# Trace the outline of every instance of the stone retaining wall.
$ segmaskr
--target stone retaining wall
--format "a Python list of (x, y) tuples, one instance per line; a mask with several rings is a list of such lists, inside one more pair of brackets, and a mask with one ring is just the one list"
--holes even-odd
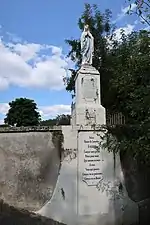
[(0, 225), (64, 225), (64, 224), (54, 221), (54, 220), (43, 217), (29, 212), (29, 211), (21, 209), (17, 209), (5, 203), (1, 200), (0, 201)]
[(0, 199), (2, 199), (7, 203), (16, 207), (23, 208), (32, 211), (36, 211), (40, 209), (47, 200), (49, 200), (54, 190), (58, 175), (60, 167), (60, 144), (57, 145), (57, 141), (59, 143), (60, 139), (60, 135), (57, 134), (61, 132), (61, 127), (24, 127), (20, 128), (14, 127), (8, 128), (0, 128), (0, 195)]

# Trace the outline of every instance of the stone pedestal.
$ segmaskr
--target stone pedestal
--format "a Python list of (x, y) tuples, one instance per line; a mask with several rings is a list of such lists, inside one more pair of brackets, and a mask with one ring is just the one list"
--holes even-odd
[(105, 108), (101, 105), (101, 101), (100, 80), (100, 75), (98, 71), (93, 67), (88, 65), (83, 65), (85, 66), (82, 66), (80, 70), (79, 70), (75, 79), (75, 86), (76, 98), (75, 103), (73, 109), (73, 113), (72, 111), (73, 117), (72, 124), (86, 126), (98, 124), (105, 124), (105, 119), (106, 121), (105, 114)]
[[(122, 225), (125, 220), (125, 225), (130, 225), (137, 221), (138, 213), (138, 209), (135, 203), (130, 200), (126, 191), (121, 175), (120, 161), (113, 153), (101, 148), (101, 144), (103, 133), (99, 125), (104, 125), (106, 120), (105, 109), (101, 106), (100, 87), (100, 75), (98, 71), (91, 66), (84, 65), (78, 72), (75, 82), (76, 92), (76, 98), (75, 102), (72, 106), (72, 125), (61, 127), (64, 135), (64, 157), (62, 161), (61, 167), (54, 193), (50, 201), (43, 206), (43, 208), (36, 212), (42, 215), (64, 223), (68, 225)], [(120, 185), (122, 188), (120, 191)]]
[[(42, 215), (64, 223), (70, 225), (105, 225), (111, 222), (110, 224), (115, 225), (114, 200), (114, 195), (111, 191), (113, 187), (114, 173), (113, 166), (114, 166), (112, 153), (108, 153), (108, 152), (99, 148), (101, 139), (102, 132), (100, 130), (98, 131), (91, 130), (91, 127), (86, 126), (83, 130), (76, 126), (77, 132), (77, 144), (76, 149), (65, 150), (69, 152), (64, 157), (55, 190), (51, 199), (38, 213)], [(70, 136), (70, 142), (73, 141)]]

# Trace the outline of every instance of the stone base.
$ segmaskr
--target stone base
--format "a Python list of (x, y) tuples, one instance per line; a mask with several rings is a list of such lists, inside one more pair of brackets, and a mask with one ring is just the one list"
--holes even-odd
[(114, 157), (113, 153), (103, 149), (100, 145), (103, 134), (99, 127), (97, 126), (106, 124), (105, 111), (101, 104), (100, 91), (100, 74), (96, 69), (88, 65), (84, 65), (78, 72), (75, 79), (76, 99), (75, 104), (72, 104), (72, 126), (62, 127), (64, 138), (64, 156), (55, 190), (52, 197), (37, 213), (63, 223), (70, 225), (130, 225), (137, 221), (138, 215), (138, 209), (136, 204), (129, 199), (121, 177), (121, 169), (119, 159)]
[[(90, 130), (90, 127), (83, 127), (83, 130), (77, 130), (76, 136), (74, 139), (78, 140), (76, 149), (75, 150), (73, 140), (70, 136), (70, 141), (72, 140), (72, 150), (65, 153), (55, 190), (52, 197), (37, 213), (63, 223), (70, 225), (119, 225), (121, 224), (130, 225), (138, 221), (138, 208), (136, 204), (129, 199), (121, 176), (121, 170), (119, 158), (117, 156), (115, 163), (113, 153), (110, 153), (100, 148), (98, 152), (95, 146), (99, 147), (100, 136), (102, 135), (101, 131)], [(118, 189), (122, 183), (122, 190)], [(68, 135), (67, 128), (64, 134)], [(75, 135), (75, 131), (71, 134)], [(71, 145), (71, 142), (67, 143)], [(88, 161), (93, 160), (95, 161)]]

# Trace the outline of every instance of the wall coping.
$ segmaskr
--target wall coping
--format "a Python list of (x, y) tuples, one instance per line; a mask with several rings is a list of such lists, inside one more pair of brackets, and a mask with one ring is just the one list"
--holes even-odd
[(29, 132), (50, 132), (55, 131), (62, 130), (62, 126), (33, 126), (31, 127), (0, 127), (0, 133), (14, 133)]

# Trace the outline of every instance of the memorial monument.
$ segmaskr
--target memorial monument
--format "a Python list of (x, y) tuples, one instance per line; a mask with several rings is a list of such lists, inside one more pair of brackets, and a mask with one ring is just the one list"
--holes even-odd
[(37, 212), (42, 215), (64, 223), (68, 225), (120, 225), (122, 224), (129, 225), (137, 221), (138, 211), (136, 204), (130, 200), (127, 194), (121, 174), (122, 174), (119, 157), (102, 148), (100, 144), (102, 140), (103, 132), (100, 126), (106, 124), (106, 117), (105, 108), (101, 105), (100, 74), (92, 65), (92, 61), (94, 52), (94, 39), (89, 29), (89, 25), (85, 25), (84, 30), (81, 36), (81, 42), (82, 64), (75, 78), (75, 91), (76, 95), (75, 102), (72, 106), (72, 120), (70, 126), (62, 126), (62, 129), (64, 137), (64, 153), (58, 178), (53, 194), (49, 201)]

